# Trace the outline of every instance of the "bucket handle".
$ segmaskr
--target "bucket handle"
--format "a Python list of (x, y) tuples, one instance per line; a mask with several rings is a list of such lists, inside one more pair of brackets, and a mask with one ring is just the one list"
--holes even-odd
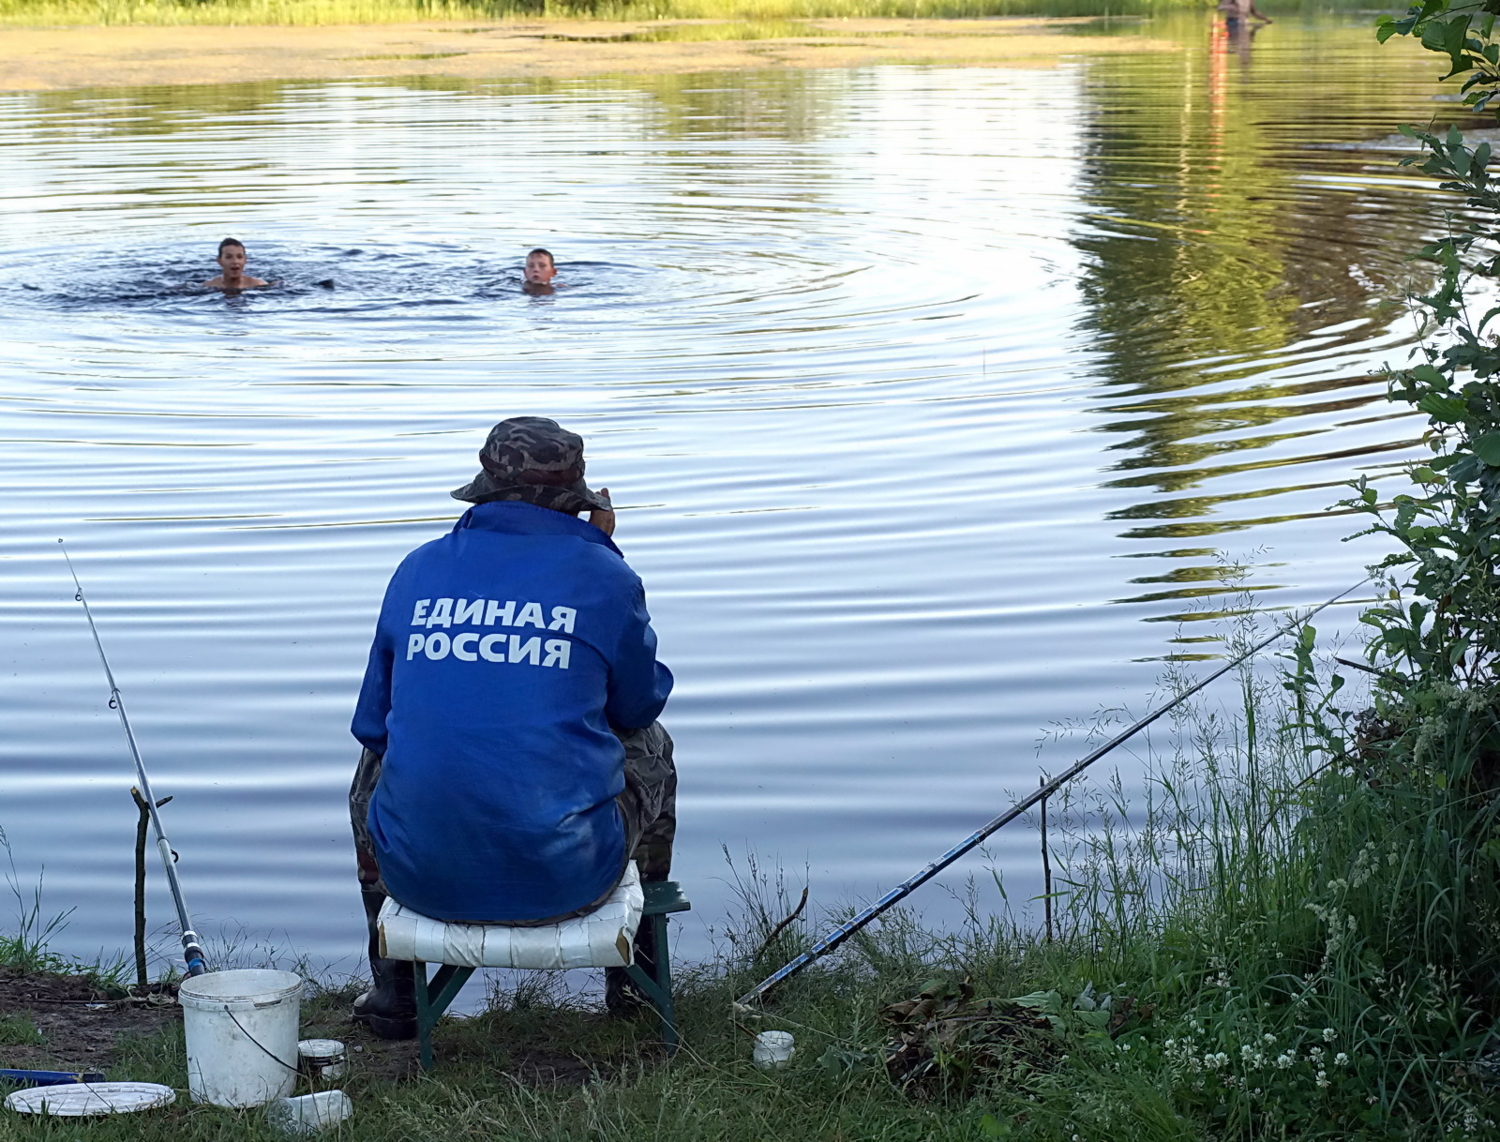
[[(241, 1033), (255, 1045), (265, 1054), (280, 1065), (290, 1070), (294, 1073), (299, 1073), (298, 1067), (287, 1063), (268, 1049), (246, 1030), (234, 1014), (229, 1005), (225, 1004), (224, 1009)], [(256, 1007), (269, 1006), (272, 1004), (257, 1004)]]

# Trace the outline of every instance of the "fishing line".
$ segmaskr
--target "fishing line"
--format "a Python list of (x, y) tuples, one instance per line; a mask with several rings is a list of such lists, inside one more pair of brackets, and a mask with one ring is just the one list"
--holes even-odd
[(191, 921), (174, 865), (175, 855), (165, 834), (139, 749), (128, 718), (122, 696), (109, 664), (86, 597), (63, 541), (60, 537), (58, 542), (75, 584), (75, 599), (81, 603), (110, 687), (109, 706), (117, 711), (134, 761), (139, 788), (143, 795), (157, 839), (157, 847), (164, 866), (182, 934), (183, 955), (189, 977), (207, 973), (204, 954)]
[(1368, 576), (1272, 633), (1231, 661), (1126, 729), (1074, 764), (1067, 770), (986, 824), (912, 877), (902, 883), (757, 985), (735, 1002), (735, 1007), (747, 1007), (771, 990), (812, 963), (835, 950), (850, 937), (909, 894), (980, 844), (991, 835), (1072, 780), (1101, 758), (1220, 677), (1236, 668), (1254, 655), (1369, 581)]

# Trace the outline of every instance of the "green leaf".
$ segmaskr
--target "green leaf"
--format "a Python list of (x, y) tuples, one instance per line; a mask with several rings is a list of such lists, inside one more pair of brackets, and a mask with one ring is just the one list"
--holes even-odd
[[(1450, 58), (1451, 67), (1450, 76), (1472, 69), (1473, 63), (1466, 55), (1471, 16), (1462, 16), (1449, 21), (1445, 29), (1442, 49)], [(1450, 128), (1450, 144), (1457, 133), (1456, 128)], [(1465, 173), (1468, 167), (1467, 156), (1464, 156), (1462, 169)]]
[(1046, 1018), (1053, 1028), (1060, 1029), (1064, 1026), (1063, 999), (1060, 993), (1055, 990), (1032, 992), (1024, 996), (1013, 998), (1009, 1002), (1034, 1010)]
[(1481, 463), (1477, 456), (1465, 455), (1455, 461), (1449, 470), (1449, 478), (1456, 483), (1469, 483), (1478, 477), (1481, 467)]
[(1413, 381), (1439, 388), (1445, 391), (1449, 388), (1449, 382), (1440, 371), (1430, 364), (1421, 364), (1410, 370), (1408, 375)]
[(830, 1045), (818, 1061), (821, 1068), (832, 1077), (836, 1078), (846, 1073), (860, 1071), (870, 1064), (871, 1056), (864, 1052), (842, 1048), (836, 1045)]
[(994, 1114), (988, 1113), (979, 1120), (979, 1127), (982, 1134), (988, 1138), (1009, 1138), (1013, 1132), (1013, 1128), (1010, 1122), (1000, 1120)]
[(1473, 441), (1473, 452), (1487, 465), (1493, 467), (1500, 467), (1500, 433), (1487, 433)]
[(1459, 423), (1468, 415), (1467, 403), (1459, 398), (1444, 396), (1438, 393), (1429, 392), (1417, 402), (1417, 408), (1438, 423)]

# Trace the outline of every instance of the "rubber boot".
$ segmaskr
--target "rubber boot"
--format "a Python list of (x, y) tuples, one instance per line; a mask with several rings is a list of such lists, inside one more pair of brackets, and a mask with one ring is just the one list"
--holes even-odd
[(379, 953), (378, 915), (386, 899), (385, 894), (375, 889), (361, 886), (369, 933), (369, 961), (373, 986), (354, 1000), (352, 1015), (356, 1021), (366, 1024), (377, 1037), (388, 1040), (404, 1040), (416, 1038), (418, 1033), (415, 992), (415, 963), (382, 958)]
[[(609, 1015), (623, 1018), (636, 1016), (649, 1001), (630, 977), (624, 967), (605, 968), (605, 1008)], [(656, 976), (656, 958), (657, 954), (656, 931), (653, 919), (644, 919), (636, 934), (633, 944), (634, 963), (654, 980)]]

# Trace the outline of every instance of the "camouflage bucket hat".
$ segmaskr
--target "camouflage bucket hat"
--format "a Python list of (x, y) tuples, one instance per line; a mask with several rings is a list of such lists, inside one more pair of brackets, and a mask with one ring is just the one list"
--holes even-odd
[(482, 469), (473, 481), (451, 492), (453, 498), (478, 504), (495, 501), (519, 501), (565, 512), (613, 509), (608, 497), (590, 490), (584, 480), (583, 438), (562, 428), (553, 420), (540, 417), (514, 417), (495, 424), (479, 454)]

